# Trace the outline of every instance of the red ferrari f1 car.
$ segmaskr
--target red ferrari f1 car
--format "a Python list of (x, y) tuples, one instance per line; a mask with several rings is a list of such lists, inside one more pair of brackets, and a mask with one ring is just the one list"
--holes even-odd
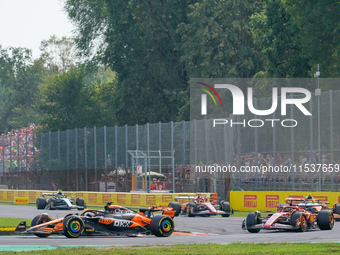
[(177, 202), (170, 202), (168, 206), (176, 210), (176, 216), (181, 213), (189, 217), (202, 216), (220, 215), (223, 217), (228, 217), (233, 213), (233, 209), (230, 205), (229, 202), (221, 201), (219, 205), (213, 204), (207, 201), (206, 197), (201, 197), (198, 193), (195, 197), (191, 196), (182, 196), (176, 197), (175, 196), (176, 200), (182, 199), (180, 200), (191, 200), (188, 202), (184, 203), (181, 205)]
[(320, 201), (320, 200), (313, 197), (312, 194), (308, 194), (308, 196), (299, 198), (300, 197), (289, 197), (285, 199), (285, 203), (283, 204), (279, 204), (278, 206), (278, 210), (283, 206), (293, 205), (298, 206), (312, 213), (317, 213), (321, 211), (322, 210), (332, 210), (333, 212), (334, 217), (335, 221), (340, 221), (340, 204), (335, 203), (331, 209), (329, 206), (329, 202)]
[[(172, 217), (174, 217), (175, 211), (170, 208), (160, 208), (152, 207), (138, 212), (122, 206), (116, 205), (112, 205), (109, 201), (103, 210), (86, 209), (80, 215), (74, 214), (69, 214), (64, 217), (53, 220), (51, 218), (48, 214), (44, 213), (35, 217), (32, 221), (31, 227), (24, 232), (26, 234), (33, 234), (39, 237), (46, 237), (52, 234), (60, 234), (70, 238), (76, 238), (80, 236), (128, 236), (153, 235), (160, 237), (168, 237), (174, 232), (174, 223)], [(152, 215), (156, 211), (162, 211), (162, 215)]]
[(242, 223), (242, 229), (247, 230), (251, 233), (258, 233), (261, 229), (274, 230), (293, 230), (302, 232), (308, 229), (314, 229), (317, 227), (321, 230), (331, 230), (334, 225), (334, 218), (332, 210), (321, 210), (318, 212), (313, 213), (310, 211), (305, 210), (298, 206), (287, 206), (281, 206), (278, 212), (269, 214), (265, 217), (261, 217), (261, 213), (257, 211), (249, 213), (246, 218)]

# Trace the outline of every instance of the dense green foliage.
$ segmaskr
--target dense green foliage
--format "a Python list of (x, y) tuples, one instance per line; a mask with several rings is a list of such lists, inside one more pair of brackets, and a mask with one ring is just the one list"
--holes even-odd
[[(232, 77), (253, 77), (302, 78), (313, 77), (317, 64), (321, 66), (322, 77), (340, 77), (340, 5), (339, 1), (287, 0), (225, 0), (221, 1), (195, 0), (174, 1), (170, 0), (98, 0), (86, 1), (66, 0), (63, 7), (78, 29), (73, 39), (52, 37), (41, 44), (42, 53), (40, 59), (33, 60), (29, 50), (20, 48), (0, 49), (0, 90), (1, 94), (0, 111), (0, 133), (24, 126), (31, 122), (42, 125), (44, 130), (62, 130), (82, 127), (127, 125), (187, 120), (189, 119), (189, 77), (219, 78)], [(256, 89), (257, 96), (265, 96), (266, 87)]]

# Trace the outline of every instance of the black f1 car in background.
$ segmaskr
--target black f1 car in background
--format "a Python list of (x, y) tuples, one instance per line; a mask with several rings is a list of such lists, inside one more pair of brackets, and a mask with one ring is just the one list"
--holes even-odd
[(329, 230), (333, 229), (334, 223), (334, 216), (332, 210), (325, 210), (315, 211), (313, 214), (309, 209), (308, 211), (298, 206), (292, 206), (288, 205), (279, 207), (279, 212), (271, 213), (264, 217), (261, 217), (261, 213), (257, 211), (249, 213), (246, 218), (242, 223), (242, 229), (247, 230), (251, 233), (258, 233), (261, 229), (274, 230), (292, 230), (296, 231), (303, 232), (308, 229), (314, 229), (317, 227), (321, 230)]
[(162, 211), (162, 215), (153, 215), (153, 211), (160, 211), (160, 208), (149, 208), (142, 212), (138, 212), (122, 206), (116, 205), (112, 205), (109, 201), (105, 207), (105, 211), (101, 210), (89, 209), (83, 211), (80, 215), (76, 214), (69, 214), (62, 218), (52, 220), (48, 214), (44, 213), (35, 217), (32, 221), (31, 227), (23, 233), (26, 234), (33, 234), (39, 237), (46, 237), (52, 234), (64, 235), (70, 238), (76, 238), (80, 236), (128, 236), (153, 235), (160, 237), (168, 237), (174, 232), (174, 223), (172, 218), (175, 214), (175, 210), (165, 209)]
[(68, 197), (60, 191), (57, 192), (59, 193), (42, 193), (42, 197), (38, 197), (36, 201), (36, 205), (37, 209), (46, 209), (53, 210), (57, 209), (64, 210), (76, 209), (80, 210), (84, 210), (86, 206), (84, 199), (80, 197), (77, 197), (76, 200), (72, 197)]
[(170, 202), (168, 206), (173, 208), (176, 212), (176, 217), (181, 213), (189, 217), (202, 216), (220, 215), (223, 217), (228, 217), (233, 213), (233, 209), (230, 205), (229, 202), (221, 201), (219, 205), (213, 204), (207, 201), (206, 197), (202, 197), (198, 194), (195, 196), (181, 196), (175, 197), (177, 201), (178, 199), (187, 200), (191, 201), (184, 203), (181, 205), (176, 201), (174, 202)]

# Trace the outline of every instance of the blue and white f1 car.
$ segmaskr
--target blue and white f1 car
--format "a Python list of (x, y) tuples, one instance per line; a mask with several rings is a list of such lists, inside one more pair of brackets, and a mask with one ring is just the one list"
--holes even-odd
[(74, 209), (83, 210), (86, 206), (84, 199), (80, 197), (77, 197), (76, 200), (72, 197), (68, 197), (60, 191), (57, 192), (59, 193), (42, 193), (42, 197), (38, 197), (36, 201), (36, 205), (37, 209), (43, 209), (56, 210), (54, 209), (67, 210)]

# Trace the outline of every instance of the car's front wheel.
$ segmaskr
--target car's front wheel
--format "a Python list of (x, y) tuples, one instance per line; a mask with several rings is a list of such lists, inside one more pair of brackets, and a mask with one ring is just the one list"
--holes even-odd
[(253, 233), (257, 233), (261, 230), (257, 228), (255, 229), (250, 228), (254, 226), (257, 224), (258, 224), (260, 215), (256, 212), (250, 212), (247, 216), (245, 221), (245, 225), (248, 231), (248, 232)]
[(298, 227), (295, 230), (299, 232), (304, 232), (306, 230), (307, 226), (307, 220), (305, 214), (301, 212), (294, 212), (291, 216), (291, 223), (293, 227)]
[[(31, 223), (31, 227), (47, 222), (51, 221), (52, 219), (49, 215), (45, 214), (42, 214), (35, 216), (32, 221)], [(42, 238), (47, 237), (51, 234), (48, 233), (37, 233), (33, 234), (35, 235)]]
[(85, 225), (83, 221), (80, 217), (74, 216), (67, 216), (63, 221), (63, 227), (64, 235), (69, 238), (76, 238), (80, 236), (81, 236), (84, 231)]
[(54, 198), (50, 198), (48, 202), (48, 206), (49, 210), (55, 210), (57, 205), (57, 200)]
[(150, 230), (152, 234), (158, 237), (167, 237), (169, 236), (173, 233), (174, 229), (174, 222), (172, 218), (168, 216), (164, 215), (156, 215), (151, 219), (150, 226)]

